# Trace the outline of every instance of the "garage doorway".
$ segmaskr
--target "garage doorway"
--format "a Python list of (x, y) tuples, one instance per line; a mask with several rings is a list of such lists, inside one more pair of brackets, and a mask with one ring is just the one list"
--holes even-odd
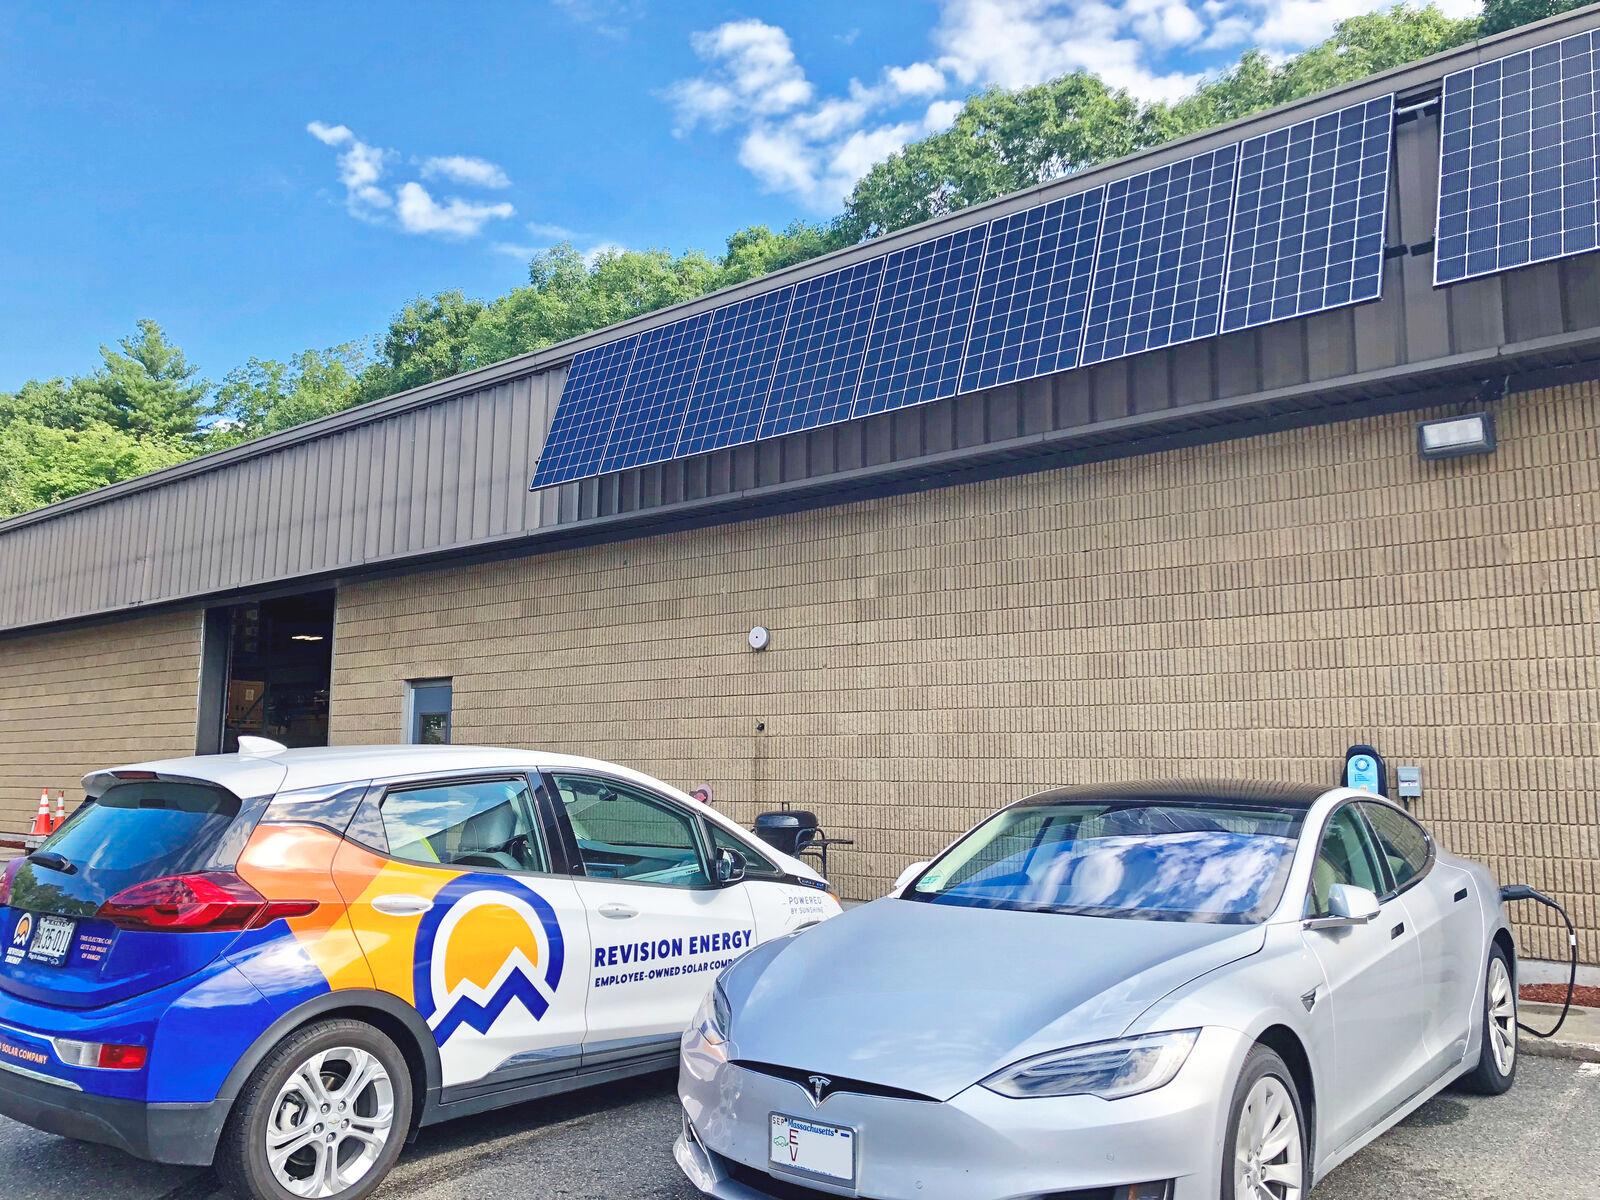
[(236, 752), (240, 735), (265, 737), (293, 748), (328, 745), (335, 591), (329, 590), (253, 601), (207, 612), (208, 640), (214, 640), (220, 686), (212, 691), (210, 728), (221, 732), (212, 744), (223, 753)]

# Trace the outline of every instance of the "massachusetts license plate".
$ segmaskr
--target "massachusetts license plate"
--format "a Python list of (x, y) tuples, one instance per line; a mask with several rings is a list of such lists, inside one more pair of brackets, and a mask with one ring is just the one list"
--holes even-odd
[(37, 918), (37, 924), (27, 951), (27, 956), (30, 960), (58, 967), (64, 963), (71, 948), (76, 925), (75, 921), (55, 916), (42, 916)]
[(851, 1129), (772, 1112), (770, 1116), (771, 1136), (769, 1144), (769, 1162), (778, 1167), (807, 1173), (854, 1186), (857, 1166), (857, 1136)]

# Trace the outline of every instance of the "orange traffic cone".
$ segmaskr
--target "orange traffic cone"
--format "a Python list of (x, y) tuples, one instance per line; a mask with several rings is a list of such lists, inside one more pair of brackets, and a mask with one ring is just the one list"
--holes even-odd
[(64, 791), (58, 788), (53, 816), (52, 831), (60, 829), (66, 820), (65, 808)]
[(48, 789), (43, 789), (41, 795), (38, 810), (31, 831), (31, 836), (48, 836), (52, 831), (52, 825), (50, 811)]

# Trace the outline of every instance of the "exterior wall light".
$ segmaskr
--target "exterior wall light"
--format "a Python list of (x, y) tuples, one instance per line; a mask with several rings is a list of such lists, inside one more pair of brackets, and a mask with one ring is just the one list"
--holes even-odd
[(1449, 418), (1420, 422), (1417, 427), (1418, 456), (1424, 460), (1490, 453), (1496, 449), (1495, 429), (1492, 414), (1486, 411)]

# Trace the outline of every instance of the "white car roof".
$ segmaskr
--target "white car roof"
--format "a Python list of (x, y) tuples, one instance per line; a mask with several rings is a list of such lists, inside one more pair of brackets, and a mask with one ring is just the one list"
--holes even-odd
[[(362, 783), (372, 779), (509, 768), (596, 771), (664, 793), (749, 841), (754, 836), (727, 817), (679, 789), (645, 773), (602, 760), (537, 750), (474, 746), (398, 745), (387, 745), (282, 749), (167, 759), (103, 769), (84, 776), (82, 785), (91, 796), (104, 792), (121, 772), (142, 771), (165, 777), (198, 780), (217, 784), (243, 799), (281, 792)], [(821, 876), (810, 866), (761, 843), (762, 853), (791, 873), (821, 881)]]

